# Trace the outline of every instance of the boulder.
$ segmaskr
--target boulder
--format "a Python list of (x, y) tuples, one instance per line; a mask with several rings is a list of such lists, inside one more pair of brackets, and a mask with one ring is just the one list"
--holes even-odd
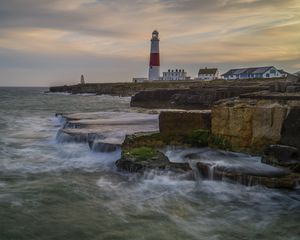
[(300, 172), (300, 151), (298, 148), (289, 146), (281, 145), (270, 145), (265, 149), (264, 154), (262, 158), (262, 162), (268, 164), (275, 166), (279, 166), (288, 168), (293, 171), (296, 172)]
[(132, 172), (143, 172), (149, 170), (157, 170), (170, 171), (180, 173), (184, 173), (191, 170), (191, 169), (188, 163), (176, 163), (170, 162), (168, 158), (164, 154), (157, 150), (153, 148), (145, 147), (141, 147), (139, 148), (125, 149), (122, 153), (121, 159), (116, 162), (116, 167), (117, 165), (118, 170)]
[(211, 126), (211, 111), (186, 111), (182, 110), (180, 111), (164, 111), (160, 113), (159, 118), (159, 125), (160, 133), (164, 135), (172, 135), (185, 134), (189, 134), (198, 129), (210, 130)]
[(294, 146), (295, 147), (300, 148), (300, 107), (294, 107), (292, 108), (291, 108), (288, 114), (286, 119), (284, 120), (281, 132), (281, 136), (280, 143), (284, 145)]
[(125, 139), (122, 145), (122, 148), (125, 149), (135, 148), (144, 147), (158, 148), (162, 147), (166, 144), (161, 136), (162, 135), (158, 132), (136, 132), (138, 133), (130, 134), (126, 135)]

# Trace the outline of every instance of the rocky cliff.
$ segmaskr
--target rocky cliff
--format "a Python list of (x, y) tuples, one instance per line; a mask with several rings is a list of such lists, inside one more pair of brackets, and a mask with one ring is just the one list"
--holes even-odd
[(187, 89), (160, 89), (143, 91), (139, 92), (132, 97), (131, 102), (131, 107), (158, 108), (166, 108), (197, 109), (210, 109), (215, 102), (219, 100), (238, 96), (242, 94), (255, 92), (265, 90), (269, 88), (269, 86), (227, 86), (228, 83), (223, 84), (225, 85), (210, 87), (206, 87)]
[(159, 125), (160, 133), (164, 135), (171, 135), (190, 134), (194, 131), (199, 129), (206, 130), (211, 130), (211, 110), (191, 110), (187, 111), (179, 110), (177, 111), (173, 110), (171, 111), (162, 111), (159, 116)]
[(297, 108), (295, 108), (296, 103), (293, 101), (245, 99), (230, 99), (215, 105), (212, 109), (212, 134), (220, 136), (228, 140), (233, 150), (240, 151), (244, 151), (254, 153), (261, 153), (265, 147), (271, 144), (276, 144), (281, 142), (290, 145), (297, 145), (295, 142), (299, 135), (299, 121), (295, 120), (295, 118), (300, 117)]
[(117, 83), (91, 83), (71, 85), (58, 86), (50, 87), (49, 90), (51, 92), (66, 92), (74, 94), (91, 93), (97, 94), (99, 95), (103, 94), (121, 96), (131, 96), (141, 91), (149, 90), (166, 89), (186, 89), (204, 86), (209, 85), (213, 85), (222, 83), (225, 81), (217, 80), (209, 83), (201, 81), (157, 81), (138, 83), (129, 82)]

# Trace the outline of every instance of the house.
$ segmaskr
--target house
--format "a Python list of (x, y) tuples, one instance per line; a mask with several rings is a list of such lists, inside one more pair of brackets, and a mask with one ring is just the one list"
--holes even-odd
[(196, 79), (201, 80), (213, 80), (218, 78), (219, 74), (219, 72), (217, 68), (203, 68), (205, 69), (200, 69), (198, 73), (198, 78)]
[(280, 73), (280, 71), (273, 66), (269, 66), (265, 67), (260, 67), (248, 68), (232, 69), (221, 75), (225, 80), (245, 79), (262, 78), (277, 78), (284, 77), (284, 74)]
[(173, 70), (169, 69), (167, 72), (163, 72), (162, 80), (170, 81), (175, 80), (188, 80), (191, 78), (187, 76), (187, 71), (186, 73), (184, 69), (179, 69)]
[(281, 77), (286, 77), (290, 74), (282, 69), (280, 70), (278, 70), (281, 75)]

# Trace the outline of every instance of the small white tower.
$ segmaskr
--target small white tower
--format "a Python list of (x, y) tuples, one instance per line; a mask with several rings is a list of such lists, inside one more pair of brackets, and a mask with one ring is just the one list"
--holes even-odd
[(80, 82), (81, 84), (85, 84), (85, 80), (83, 75), (81, 75), (81, 78)]
[(154, 30), (152, 34), (151, 43), (150, 59), (149, 68), (149, 75), (148, 79), (152, 81), (153, 80), (159, 80), (160, 76), (160, 65), (159, 46), (159, 37), (158, 39), (159, 32), (156, 30)]

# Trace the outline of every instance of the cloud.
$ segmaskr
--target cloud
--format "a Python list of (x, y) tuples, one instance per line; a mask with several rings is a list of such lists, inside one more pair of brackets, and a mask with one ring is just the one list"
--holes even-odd
[[(80, 67), (94, 72), (94, 77), (98, 74), (106, 79), (111, 79), (128, 81), (136, 74), (146, 74), (147, 68), (150, 35), (152, 30), (156, 28), (160, 31), (162, 62), (164, 68), (185, 66), (193, 76), (201, 64), (214, 65), (224, 70), (234, 65), (275, 64), (291, 72), (298, 71), (300, 51), (298, 42), (300, 38), (300, 2), (295, 0), (135, 0), (27, 0), (9, 0), (0, 4), (0, 69), (31, 69), (31, 71), (42, 69), (49, 72), (58, 70), (63, 75), (68, 75)], [(50, 80), (44, 80), (44, 84), (51, 84)], [(13, 78), (18, 81), (17, 75), (13, 73)], [(126, 68), (126, 72), (119, 70)]]

